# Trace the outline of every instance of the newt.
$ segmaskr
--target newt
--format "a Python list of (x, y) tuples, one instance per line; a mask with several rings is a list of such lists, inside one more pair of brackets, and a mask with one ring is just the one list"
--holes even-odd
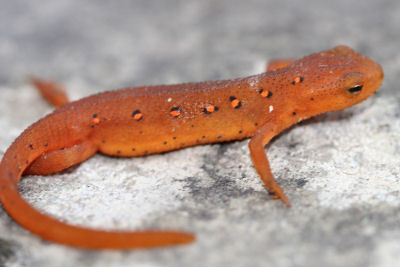
[(0, 200), (7, 213), (19, 224), (43, 239), (67, 245), (90, 249), (129, 249), (184, 244), (192, 242), (195, 238), (193, 234), (180, 231), (163, 231), (153, 230), (137, 232), (119, 231), (103, 231), (74, 226), (64, 223), (38, 211), (22, 198), (18, 189), (18, 182), (24, 174), (45, 175), (60, 171), (85, 160), (98, 152), (106, 155), (120, 157), (134, 157), (160, 153), (198, 145), (250, 138), (249, 149), (254, 166), (266, 188), (275, 198), (280, 199), (289, 207), (291, 203), (273, 177), (264, 147), (271, 139), (289, 127), (301, 121), (324, 112), (340, 110), (361, 102), (377, 91), (383, 79), (383, 71), (379, 64), (345, 46), (337, 46), (332, 49), (310, 55), (298, 60), (287, 60), (272, 62), (266, 72), (249, 77), (220, 81), (154, 86), (144, 86), (102, 93), (67, 103), (68, 99), (59, 89), (57, 84), (35, 79), (34, 83), (48, 100), (59, 108), (30, 126), (12, 143), (5, 153), (0, 164)]

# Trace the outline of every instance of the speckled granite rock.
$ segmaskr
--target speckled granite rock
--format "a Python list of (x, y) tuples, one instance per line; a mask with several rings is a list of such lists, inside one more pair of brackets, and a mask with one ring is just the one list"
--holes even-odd
[(74, 224), (107, 229), (182, 229), (197, 233), (198, 241), (190, 246), (149, 250), (89, 252), (42, 241), (19, 226), (0, 208), (0, 266), (303, 266), (395, 266), (400, 260), (400, 140), (400, 92), (397, 80), (400, 73), (399, 43), (400, 3), (395, 0), (337, 1), (260, 1), (152, 1), (49, 1), (2, 1), (0, 7), (0, 149), (2, 153), (24, 128), (52, 110), (24, 80), (31, 74), (52, 78), (66, 83), (72, 100), (103, 90), (135, 85), (169, 83), (230, 78), (260, 72), (266, 60), (279, 57), (298, 57), (339, 44), (346, 44), (380, 62), (385, 70), (385, 81), (379, 92), (366, 102), (347, 110), (320, 116), (293, 128), (277, 137), (267, 148), (274, 173), (294, 205), (288, 210), (281, 202), (270, 200), (251, 164), (246, 141), (196, 147), (161, 155), (131, 159), (116, 159), (98, 155), (73, 170), (48, 177), (25, 177), (20, 186), (23, 196), (38, 209)]

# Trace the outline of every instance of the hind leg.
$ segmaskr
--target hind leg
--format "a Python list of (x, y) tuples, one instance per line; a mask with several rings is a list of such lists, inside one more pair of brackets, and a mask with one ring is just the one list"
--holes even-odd
[(30, 79), (33, 84), (41, 94), (46, 101), (52, 105), (56, 107), (59, 107), (69, 101), (64, 88), (61, 84), (56, 83), (52, 81), (43, 80), (38, 78), (32, 77)]
[(86, 141), (68, 148), (63, 149), (54, 151), (44, 154), (38, 158), (25, 170), (24, 174), (41, 175), (48, 175), (53, 173), (58, 172), (84, 161), (93, 155), (97, 152), (97, 147), (90, 142)]

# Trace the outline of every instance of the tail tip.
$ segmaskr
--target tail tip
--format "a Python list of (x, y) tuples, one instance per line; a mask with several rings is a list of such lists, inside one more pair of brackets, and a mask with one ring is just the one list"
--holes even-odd
[(177, 236), (176, 240), (177, 244), (186, 244), (194, 242), (196, 240), (196, 236), (194, 234), (188, 233), (181, 233)]

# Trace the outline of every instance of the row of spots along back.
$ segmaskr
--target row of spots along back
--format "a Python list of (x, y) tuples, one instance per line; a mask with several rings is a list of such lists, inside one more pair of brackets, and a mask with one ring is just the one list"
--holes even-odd
[[(238, 109), (242, 106), (242, 102), (237, 98), (234, 96), (230, 96), (229, 99), (231, 105), (233, 109)], [(203, 108), (203, 113), (207, 114), (207, 115), (219, 110), (219, 106), (211, 105), (211, 104)], [(177, 117), (182, 114), (182, 108), (178, 106), (176, 106), (171, 108), (169, 113), (173, 117)], [(132, 112), (132, 116), (134, 120), (138, 121), (142, 120), (144, 115), (143, 114), (139, 109), (137, 109)], [(272, 92), (268, 90), (260, 89), (258, 92), (262, 97), (269, 98), (272, 96)], [(92, 122), (95, 124), (99, 124), (100, 123), (100, 119), (97, 114), (93, 114)], [(293, 83), (302, 82), (303, 78), (299, 76), (300, 77), (296, 77)]]
[[(169, 114), (173, 117), (179, 117), (182, 113), (183, 112), (182, 108), (178, 106), (175, 106), (170, 109)], [(208, 105), (202, 109), (202, 112), (206, 114), (210, 114), (214, 112), (219, 110), (219, 107), (211, 104), (209, 105)], [(230, 102), (232, 107), (236, 109), (240, 108), (242, 104), (241, 101), (234, 96), (230, 96), (229, 99)], [(139, 109), (135, 109), (137, 110), (133, 111), (132, 116), (136, 121), (140, 121), (142, 120), (144, 115), (143, 114)], [(93, 114), (93, 123), (97, 124), (101, 121), (97, 118), (97, 114)]]
[[(229, 99), (232, 108), (237, 109), (238, 109), (242, 106), (242, 102), (236, 97), (234, 96), (230, 96)], [(203, 113), (208, 115), (213, 113), (219, 110), (219, 107), (211, 104), (205, 107), (204, 107), (202, 111)], [(173, 117), (179, 117), (182, 113), (183, 111), (181, 107), (177, 106), (171, 108), (169, 113)], [(141, 109), (137, 109), (132, 112), (132, 116), (134, 120), (139, 121), (143, 120), (144, 114), (139, 110)], [(273, 94), (270, 90), (259, 89), (258, 92), (262, 97), (267, 98), (271, 98)], [(100, 123), (100, 119), (98, 115), (99, 114), (93, 114), (92, 119), (93, 124), (95, 125)], [(304, 78), (301, 76), (297, 76), (292, 82), (293, 85), (303, 82)], [(169, 103), (171, 98), (168, 98)]]

